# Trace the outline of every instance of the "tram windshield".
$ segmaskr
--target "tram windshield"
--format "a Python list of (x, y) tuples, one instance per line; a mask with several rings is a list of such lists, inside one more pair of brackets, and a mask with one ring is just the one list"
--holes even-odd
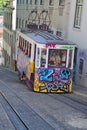
[(59, 49), (49, 49), (48, 62), (48, 67), (62, 67), (66, 66), (67, 50)]
[(41, 51), (41, 65), (39, 66), (44, 67), (46, 66), (46, 61), (47, 49), (42, 48)]

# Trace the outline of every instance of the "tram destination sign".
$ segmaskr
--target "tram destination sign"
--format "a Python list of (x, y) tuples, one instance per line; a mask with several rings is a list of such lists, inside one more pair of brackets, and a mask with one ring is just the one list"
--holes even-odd
[(73, 49), (75, 47), (71, 46), (67, 45), (69, 46), (63, 45), (62, 44), (61, 48), (66, 49)]

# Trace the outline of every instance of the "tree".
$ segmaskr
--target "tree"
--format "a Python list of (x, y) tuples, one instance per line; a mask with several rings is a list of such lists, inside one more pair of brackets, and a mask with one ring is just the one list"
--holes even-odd
[(0, 16), (2, 14), (4, 9), (7, 5), (7, 0), (0, 0)]
[(6, 7), (7, 3), (7, 0), (0, 0), (0, 8)]

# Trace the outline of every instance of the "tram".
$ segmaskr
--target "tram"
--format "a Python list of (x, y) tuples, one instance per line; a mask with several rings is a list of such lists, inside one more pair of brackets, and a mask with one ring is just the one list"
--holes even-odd
[(65, 92), (70, 93), (72, 92), (72, 82), (73, 66), (74, 52), (75, 46), (76, 45), (64, 40), (57, 36), (47, 32), (48, 31), (34, 30), (29, 29), (25, 30), (21, 31), (23, 32), (17, 31), (16, 58), (18, 74), (20, 80), (24, 80), (24, 81), (33, 91), (37, 92), (48, 93), (48, 92), (53, 93), (61, 93)]

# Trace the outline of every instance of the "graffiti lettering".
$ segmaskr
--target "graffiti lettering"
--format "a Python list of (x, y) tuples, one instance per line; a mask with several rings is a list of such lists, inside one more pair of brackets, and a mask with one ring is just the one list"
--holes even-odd
[(40, 90), (48, 89), (47, 90), (47, 92), (51, 92), (53, 90), (54, 91), (61, 90), (67, 92), (69, 91), (69, 88), (70, 82), (66, 83), (63, 83), (59, 81), (58, 82), (54, 84), (50, 83), (46, 83), (45, 86), (42, 87), (41, 85)]
[(40, 78), (40, 81), (52, 81), (53, 79), (52, 75), (54, 71), (52, 70), (54, 69), (44, 69), (46, 70), (42, 69), (43, 70), (39, 69), (38, 72), (38, 73), (42, 75), (38, 78)]
[(44, 86), (38, 86), (41, 92), (41, 90), (47, 90), (47, 92), (51, 92), (52, 91), (56, 92), (60, 90), (61, 91), (69, 92), (69, 88), (71, 83), (70, 78), (71, 80), (71, 73), (69, 69), (67, 68), (56, 69), (50, 68), (52, 69), (38, 69), (39, 79), (40, 82), (41, 80), (43, 84), (44, 82)]
[(56, 44), (46, 44), (46, 48), (55, 48)]
[(70, 72), (67, 68), (63, 68), (63, 70), (62, 68), (60, 72), (61, 76), (61, 79), (64, 80), (68, 80), (70, 76)]

